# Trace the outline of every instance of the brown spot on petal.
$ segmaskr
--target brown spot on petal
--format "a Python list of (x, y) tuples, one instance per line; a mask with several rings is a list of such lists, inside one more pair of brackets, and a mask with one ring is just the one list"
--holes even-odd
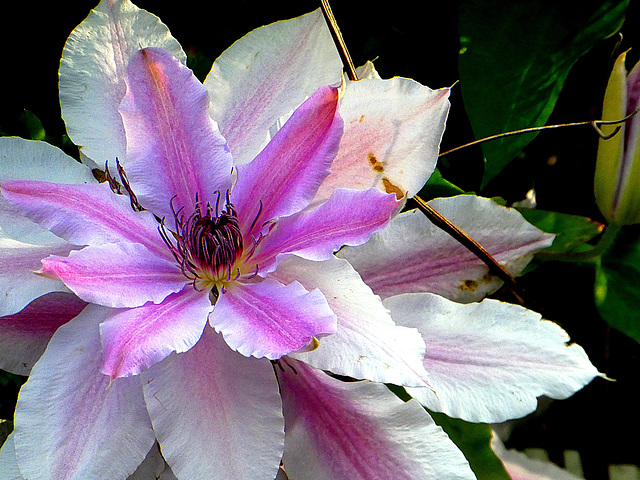
[(368, 155), (368, 159), (369, 161), (372, 165), (376, 165), (378, 163), (377, 159), (373, 153), (369, 153)]
[(372, 168), (375, 172), (380, 173), (384, 172), (384, 166), (382, 162), (379, 162), (375, 155), (373, 153), (369, 153), (368, 156), (368, 160), (369, 162), (372, 166)]
[(361, 123), (364, 121), (365, 115), (362, 115), (359, 120), (360, 124)]
[(386, 193), (395, 193), (398, 200), (400, 200), (405, 197), (405, 192), (395, 185), (387, 178), (386, 177), (381, 179)]
[(479, 283), (474, 280), (465, 280), (458, 288), (462, 291), (469, 291), (474, 292), (477, 288), (479, 285), (477, 284)]

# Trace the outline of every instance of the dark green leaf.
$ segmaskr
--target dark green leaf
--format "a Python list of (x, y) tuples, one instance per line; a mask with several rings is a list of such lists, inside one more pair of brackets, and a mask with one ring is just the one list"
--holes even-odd
[(551, 247), (547, 248), (545, 252), (570, 252), (595, 237), (601, 232), (602, 226), (588, 218), (584, 217), (543, 210), (522, 208), (518, 210), (528, 222), (534, 225), (545, 232), (556, 234), (556, 237)]
[(607, 323), (640, 343), (640, 280), (640, 234), (636, 231), (632, 233), (623, 230), (616, 239), (612, 247), (605, 252), (597, 269), (595, 287), (595, 302), (600, 313)]
[[(518, 129), (544, 125), (551, 114), (569, 71), (576, 61), (597, 42), (615, 33), (622, 24), (628, 0), (572, 2), (557, 2), (549, 0), (535, 0), (524, 2), (489, 0), (464, 0), (460, 6), (459, 29), (461, 45), (459, 60), (460, 81), (465, 108), (477, 139)], [(535, 134), (511, 136), (482, 144), (485, 161), (485, 171), (482, 183), (483, 187), (534, 138)]]
[(500, 459), (495, 454), (491, 448), (490, 444), (492, 435), (492, 431), (490, 425), (472, 423), (457, 419), (453, 419), (441, 413), (430, 412), (436, 423), (442, 427), (452, 440), (460, 449), (463, 452), (478, 480), (511, 480)]
[(436, 168), (426, 184), (422, 189), (419, 194), (422, 199), (426, 201), (439, 197), (449, 197), (465, 193), (462, 189), (445, 179), (437, 168)]

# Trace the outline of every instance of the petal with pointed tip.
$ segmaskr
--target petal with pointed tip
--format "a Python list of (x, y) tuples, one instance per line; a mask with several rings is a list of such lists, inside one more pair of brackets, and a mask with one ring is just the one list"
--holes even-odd
[(246, 358), (230, 349), (219, 334), (207, 327), (198, 343), (186, 353), (171, 355), (142, 374), (146, 402), (163, 454), (178, 477), (188, 479), (206, 478), (211, 479), (270, 480), (275, 477), (282, 454), (284, 439), (284, 425), (278, 388), (271, 364), (265, 359)]
[[(501, 281), (489, 273), (487, 266), (465, 247), (431, 222), (418, 209), (398, 215), (391, 221), (388, 227), (374, 236), (366, 245), (356, 248), (345, 248), (338, 253), (339, 257), (347, 259), (362, 276), (364, 281), (382, 298), (409, 292), (432, 292), (462, 303), (477, 301), (494, 292), (502, 285)], [(516, 210), (503, 207), (489, 199), (466, 195), (432, 200), (429, 204), (453, 223), (481, 244), (512, 276), (520, 273), (532, 258), (535, 252), (547, 247), (552, 243), (554, 236), (543, 232), (525, 221)]]
[(174, 352), (185, 352), (196, 344), (206, 324), (208, 314), (213, 308), (206, 292), (200, 292), (187, 285), (181, 292), (171, 294), (160, 304), (149, 303), (135, 308), (111, 311), (105, 322), (100, 325), (103, 349), (103, 372), (113, 378), (135, 375)]
[(153, 46), (162, 48), (186, 63), (186, 57), (179, 44), (171, 35), (167, 27), (154, 15), (133, 5), (129, 0), (102, 0), (81, 24), (72, 31), (65, 45), (60, 66), (60, 103), (68, 134), (76, 145), (81, 145), (84, 153), (102, 167), (108, 162), (113, 163), (117, 157), (126, 165), (125, 152), (126, 143), (122, 121), (118, 109), (126, 90), (125, 78), (127, 66), (132, 56), (141, 48)]
[(545, 395), (558, 400), (570, 396), (590, 382), (598, 373), (581, 347), (575, 344), (567, 345), (569, 337), (559, 326), (549, 321), (541, 321), (539, 314), (521, 307), (491, 300), (465, 305), (455, 303), (433, 294), (420, 293), (394, 296), (384, 302), (398, 323), (418, 329), (427, 343), (424, 365), (430, 376), (432, 388), (409, 388), (407, 392), (430, 409), (443, 412), (450, 416), (473, 422), (496, 423), (526, 415), (536, 409), (538, 396)]
[(0, 368), (18, 375), (28, 375), (31, 369), (41, 356), (52, 336), (58, 328), (79, 314), (87, 304), (72, 294), (56, 292), (45, 295), (34, 300), (17, 314), (0, 317)]
[(132, 187), (142, 205), (160, 217), (173, 218), (171, 201), (176, 211), (185, 206), (187, 216), (195, 205), (196, 197), (205, 204), (216, 200), (216, 191), (225, 192), (231, 187), (230, 181), (233, 161), (225, 140), (208, 114), (208, 95), (206, 90), (189, 69), (182, 65), (168, 53), (154, 48), (147, 48), (134, 55), (128, 67), (127, 92), (120, 107), (126, 133), (127, 145), (127, 157), (126, 172)]
[(271, 276), (286, 284), (298, 279), (307, 290), (318, 289), (323, 293), (330, 307), (337, 317), (338, 327), (335, 334), (322, 338), (317, 349), (309, 352), (288, 355), (322, 370), (349, 377), (399, 385), (423, 386), (428, 383), (428, 375), (422, 364), (426, 345), (417, 330), (395, 325), (388, 312), (380, 300), (362, 280), (356, 271), (344, 260), (333, 257), (325, 262), (306, 261), (295, 256), (285, 259)]
[[(15, 416), (14, 440), (19, 467), (25, 477), (33, 480), (62, 479), (73, 480), (127, 478), (144, 459), (155, 440), (146, 408), (139, 379), (133, 378), (120, 379), (110, 385), (110, 378), (101, 373), (100, 348), (99, 323), (105, 320), (110, 309), (90, 305), (77, 317), (59, 328), (52, 338), (46, 351), (32, 370), (31, 375), (21, 390)], [(104, 455), (106, 444), (109, 449), (110, 455)]]
[(265, 279), (259, 283), (247, 284), (232, 282), (226, 286), (226, 291), (220, 295), (209, 323), (218, 331), (222, 333), (228, 346), (246, 356), (266, 357), (272, 360), (301, 349), (313, 341), (313, 337), (334, 333), (336, 329), (336, 317), (329, 307), (325, 298), (319, 290), (307, 291), (298, 281), (285, 286), (274, 279)]
[(336, 188), (366, 189), (375, 187), (388, 193), (397, 193), (399, 198), (407, 194), (410, 198), (420, 190), (434, 170), (449, 108), (449, 89), (432, 90), (410, 79), (397, 77), (389, 80), (365, 79), (355, 82), (347, 82), (340, 110), (344, 123), (344, 133), (340, 148), (332, 167), (332, 173), (325, 181), (318, 192), (315, 201), (320, 201), (329, 197)]
[(213, 119), (218, 122), (222, 133), (229, 142), (236, 164), (243, 164), (253, 160), (265, 143), (269, 129), (282, 115), (293, 110), (322, 85), (337, 85), (341, 81), (342, 64), (320, 9), (294, 19), (278, 22), (256, 29), (237, 41), (216, 60), (204, 83), (211, 96), (210, 112)]
[(404, 403), (383, 385), (366, 382), (342, 382), (292, 359), (287, 359), (282, 370), (277, 370), (284, 406), (286, 436), (283, 460), (285, 470), (294, 478), (312, 478), (316, 480), (332, 480), (338, 478), (357, 480), (402, 478), (407, 480), (452, 479), (458, 480), (475, 478), (463, 455), (416, 401)]
[(149, 301), (159, 303), (170, 294), (180, 291), (186, 283), (186, 279), (174, 261), (155, 255), (141, 244), (121, 242), (117, 244), (106, 244), (98, 246), (90, 246), (78, 251), (73, 251), (66, 257), (52, 256), (42, 260), (44, 274), (53, 274), (62, 280), (68, 288), (85, 301), (115, 308), (138, 307)]

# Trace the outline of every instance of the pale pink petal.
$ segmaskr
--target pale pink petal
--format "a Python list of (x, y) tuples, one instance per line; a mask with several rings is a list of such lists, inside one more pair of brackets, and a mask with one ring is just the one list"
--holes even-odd
[[(14, 137), (1, 137), (0, 142), (0, 183), (9, 180), (40, 180), (61, 183), (96, 183), (91, 171), (86, 167), (67, 155), (59, 149), (45, 142), (35, 141)], [(0, 195), (0, 236), (7, 236), (23, 242), (35, 244), (44, 244), (53, 241), (56, 237), (50, 232), (35, 224), (30, 220), (20, 214), (7, 200)]]
[(375, 189), (360, 191), (341, 189), (335, 192), (328, 201), (311, 211), (305, 211), (280, 219), (271, 233), (265, 237), (252, 258), (262, 270), (269, 269), (278, 255), (282, 258), (288, 254), (294, 254), (309, 260), (325, 260), (332, 257), (333, 253), (345, 245), (358, 246), (366, 242), (374, 232), (382, 229), (401, 205), (393, 194), (385, 194)]
[[(412, 292), (432, 292), (461, 303), (477, 301), (494, 292), (502, 285), (502, 281), (490, 274), (487, 266), (465, 247), (432, 223), (418, 209), (398, 215), (391, 221), (388, 227), (374, 236), (366, 245), (356, 248), (346, 248), (338, 253), (339, 257), (347, 259), (362, 276), (364, 281), (379, 295), (384, 298), (393, 295)], [(518, 275), (532, 258), (534, 253), (551, 245), (554, 236), (545, 233), (525, 221), (515, 209), (505, 208), (489, 199), (466, 195), (436, 199), (428, 203), (435, 209), (485, 247), (494, 258), (512, 275)]]
[(107, 183), (92, 185), (68, 185), (31, 181), (10, 181), (2, 184), (2, 194), (20, 211), (32, 220), (75, 245), (98, 245), (121, 242), (141, 243), (156, 254), (172, 258), (169, 250), (158, 232), (158, 223), (150, 212), (135, 212), (131, 209), (130, 200), (124, 195), (114, 195)]
[(148, 48), (141, 51), (132, 57), (128, 70), (127, 93), (122, 102), (120, 109), (126, 131), (127, 153), (126, 173), (133, 189), (142, 206), (150, 210), (160, 217), (173, 218), (171, 202), (174, 195), (173, 205), (176, 211), (183, 207), (187, 216), (191, 214), (197, 198), (204, 203), (215, 203), (217, 190), (224, 194), (231, 186), (231, 175), (233, 161), (225, 140), (208, 114), (209, 101), (207, 91), (189, 69), (168, 53), (158, 49)]
[(420, 190), (434, 170), (449, 108), (449, 89), (432, 90), (410, 79), (397, 77), (389, 80), (365, 79), (355, 82), (347, 82), (340, 110), (344, 123), (344, 134), (337, 157), (332, 166), (332, 172), (322, 185), (315, 200), (320, 201), (328, 198), (336, 188), (366, 189), (376, 187), (388, 193), (397, 193), (399, 198), (407, 194), (410, 198)]
[(42, 269), (41, 260), (50, 255), (66, 255), (75, 247), (60, 239), (54, 240), (55, 243), (47, 245), (33, 245), (2, 237), (0, 232), (0, 291), (3, 297), (0, 303), (0, 316), (9, 315), (18, 312), (34, 299), (51, 292), (67, 290), (61, 281), (33, 273)]
[(0, 368), (18, 375), (28, 375), (31, 369), (41, 356), (52, 336), (59, 327), (79, 314), (87, 304), (72, 294), (56, 292), (48, 294), (34, 300), (18, 313), (12, 315), (0, 317)]
[(210, 323), (217, 331), (222, 333), (227, 344), (233, 349), (246, 356), (264, 357), (275, 359), (287, 354), (301, 349), (313, 341), (313, 337), (334, 333), (336, 329), (336, 316), (331, 310), (321, 292), (317, 290), (308, 291), (297, 282), (286, 285), (271, 279), (266, 279), (258, 283), (252, 284), (230, 283), (217, 301), (214, 312), (210, 317)]
[(342, 122), (338, 114), (338, 88), (322, 87), (296, 110), (287, 122), (260, 154), (250, 164), (238, 166), (238, 180), (232, 195), (232, 201), (241, 216), (244, 231), (248, 231), (251, 223), (257, 223), (254, 232), (259, 230), (263, 223), (278, 217), (288, 215), (306, 208), (324, 179), (329, 173), (329, 167), (336, 154), (342, 132)]
[(24, 480), (24, 478), (20, 472), (15, 454), (14, 437), (13, 433), (7, 437), (0, 450), (0, 480)]
[(182, 290), (187, 280), (173, 260), (158, 256), (141, 244), (121, 242), (117, 244), (106, 244), (98, 246), (90, 246), (78, 251), (73, 251), (66, 257), (52, 256), (42, 260), (44, 274), (56, 276), (62, 280), (68, 288), (85, 301), (116, 308), (141, 306), (147, 302), (159, 303), (170, 294)]
[(399, 295), (386, 299), (384, 303), (398, 323), (410, 327), (418, 328), (427, 345), (424, 365), (430, 376), (431, 388), (407, 388), (410, 394), (430, 409), (443, 412), (450, 416), (473, 422), (494, 423), (521, 417), (535, 410), (538, 397), (542, 395), (557, 399), (563, 399), (570, 396), (590, 382), (598, 373), (581, 347), (575, 344), (568, 345), (569, 337), (557, 324), (541, 319), (540, 315), (522, 307), (491, 300), (466, 305), (455, 303), (433, 294), (424, 293)]
[(337, 85), (341, 81), (342, 65), (320, 9), (310, 14), (258, 28), (236, 42), (217, 59), (204, 83), (211, 96), (210, 112), (213, 119), (218, 122), (222, 133), (229, 142), (236, 164), (242, 164), (250, 161), (258, 154), (267, 138), (267, 132), (280, 116), (296, 108), (321, 85)]
[(291, 478), (307, 478), (317, 480), (347, 479), (352, 480), (391, 479), (415, 480), (444, 479), (471, 479), (475, 478), (464, 456), (416, 401), (405, 403), (388, 390), (384, 385), (366, 382), (342, 382), (291, 358), (282, 361), (282, 368), (276, 370), (280, 382), (285, 416), (285, 450), (283, 459), (284, 467)]
[[(21, 389), (15, 416), (14, 438), (18, 462), (23, 475), (31, 480), (65, 479), (70, 480), (112, 480), (130, 475), (144, 459), (155, 440), (145, 405), (139, 378), (123, 378), (111, 383), (109, 377), (101, 374), (100, 348), (99, 323), (105, 320), (110, 309), (90, 305), (77, 317), (59, 328), (52, 338), (47, 349), (32, 371), (28, 381)], [(109, 455), (104, 454), (108, 445)]]
[(186, 63), (186, 57), (179, 44), (171, 35), (167, 27), (154, 15), (138, 8), (128, 0), (102, 0), (83, 22), (71, 33), (63, 51), (60, 68), (60, 102), (68, 134), (76, 145), (82, 146), (84, 154), (93, 159), (102, 169), (107, 161), (110, 165), (118, 158), (125, 162), (125, 138), (123, 125), (118, 109), (126, 90), (125, 79), (127, 66), (131, 57), (141, 48), (153, 46), (162, 48)]
[(147, 407), (164, 456), (177, 476), (184, 479), (239, 480), (271, 480), (275, 477), (282, 455), (284, 440), (284, 424), (277, 382), (271, 364), (265, 359), (247, 358), (229, 349), (222, 337), (210, 328), (206, 328), (195, 347), (183, 354), (173, 354), (143, 373), (142, 379)]
[(325, 262), (312, 262), (293, 256), (286, 259), (271, 276), (285, 284), (297, 280), (308, 290), (319, 289), (324, 295), (331, 309), (337, 315), (338, 327), (336, 333), (320, 339), (318, 348), (310, 352), (294, 353), (288, 355), (322, 370), (349, 377), (399, 385), (423, 386), (428, 383), (428, 375), (422, 364), (425, 351), (425, 343), (416, 329), (396, 326), (380, 300), (362, 280), (356, 271), (346, 261), (333, 257)]
[(174, 352), (185, 352), (196, 344), (206, 324), (208, 314), (213, 308), (206, 292), (200, 292), (187, 285), (181, 292), (169, 295), (161, 304), (150, 303), (140, 307), (121, 310), (112, 310), (105, 322), (100, 325), (103, 349), (103, 363), (102, 372), (113, 378), (135, 375)]

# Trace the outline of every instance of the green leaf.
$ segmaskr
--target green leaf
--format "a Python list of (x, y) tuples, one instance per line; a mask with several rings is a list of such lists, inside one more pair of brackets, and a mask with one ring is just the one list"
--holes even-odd
[(555, 234), (556, 238), (551, 246), (544, 251), (546, 252), (568, 252), (573, 251), (598, 235), (602, 230), (602, 226), (588, 218), (580, 216), (542, 210), (522, 208), (518, 210), (527, 221), (545, 232)]
[(640, 234), (636, 228), (631, 232), (623, 230), (618, 236), (611, 247), (603, 255), (596, 271), (595, 292), (595, 302), (600, 314), (607, 323), (640, 343)]
[(26, 131), (27, 138), (34, 140), (45, 140), (46, 136), (45, 130), (42, 123), (38, 117), (29, 110), (24, 110), (20, 116), (19, 120), (23, 125)]
[(462, 189), (444, 178), (438, 168), (436, 168), (426, 184), (419, 193), (421, 198), (426, 201), (439, 197), (449, 197), (459, 195), (466, 192)]
[(441, 413), (430, 412), (436, 423), (444, 429), (451, 439), (460, 449), (463, 452), (478, 480), (510, 480), (510, 477), (506, 471), (501, 461), (495, 454), (491, 448), (490, 444), (492, 435), (492, 431), (490, 425), (466, 422), (458, 419), (453, 419)]
[[(464, 105), (477, 139), (518, 129), (544, 125), (552, 112), (569, 71), (576, 61), (597, 42), (615, 33), (623, 23), (628, 0), (591, 0), (579, 3), (544, 0), (532, 0), (525, 2), (515, 2), (507, 0), (465, 0), (460, 5), (459, 28), (461, 47), (459, 58), (460, 82)], [(482, 144), (485, 161), (485, 171), (482, 183), (483, 188), (493, 178), (534, 138), (535, 134), (511, 136)]]

